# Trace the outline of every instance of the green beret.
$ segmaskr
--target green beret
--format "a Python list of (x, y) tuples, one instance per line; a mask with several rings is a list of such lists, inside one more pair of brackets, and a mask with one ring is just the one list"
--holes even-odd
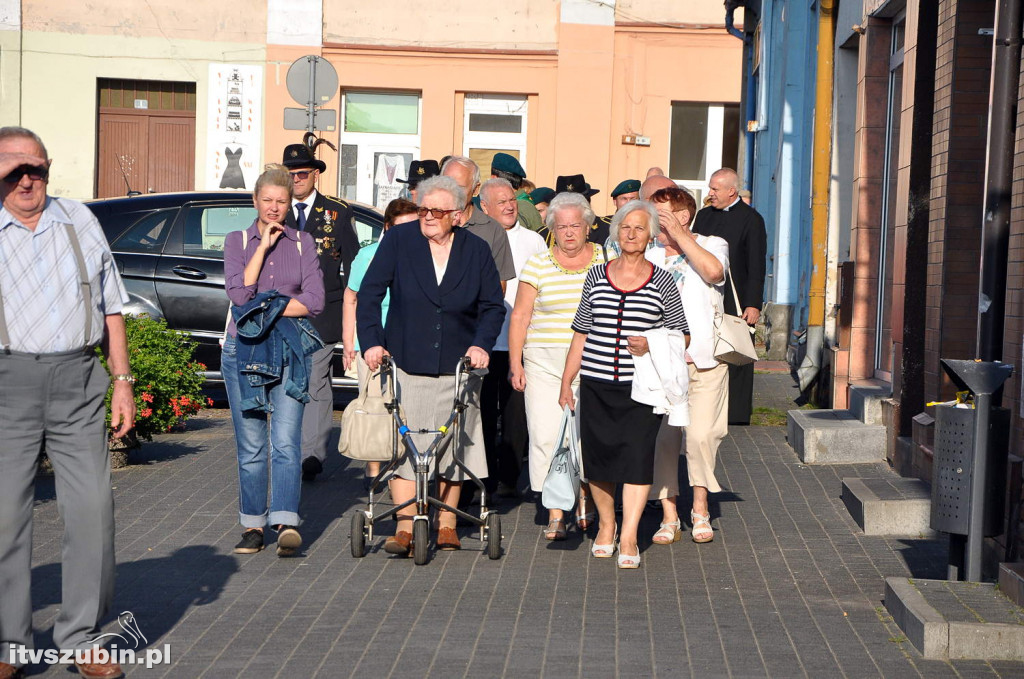
[(527, 174), (517, 159), (509, 154), (500, 152), (495, 154), (491, 162), (491, 169), (504, 172), (525, 178)]
[(632, 179), (628, 179), (619, 183), (611, 193), (611, 197), (614, 198), (626, 193), (639, 192), (642, 183), (638, 180)]
[(533, 204), (550, 203), (551, 199), (557, 194), (549, 187), (538, 187), (528, 195)]

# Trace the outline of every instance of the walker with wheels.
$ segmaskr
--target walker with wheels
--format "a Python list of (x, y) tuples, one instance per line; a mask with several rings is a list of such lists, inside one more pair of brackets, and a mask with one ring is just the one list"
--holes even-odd
[[(392, 417), (395, 433), (391, 460), (383, 464), (381, 470), (370, 483), (367, 508), (352, 514), (351, 535), (351, 552), (353, 557), (360, 558), (365, 555), (367, 541), (373, 540), (373, 527), (377, 522), (395, 517), (400, 510), (415, 504), (416, 512), (413, 518), (413, 558), (416, 565), (424, 565), (429, 559), (428, 542), (430, 531), (430, 507), (450, 512), (480, 528), (479, 539), (485, 544), (488, 557), (493, 560), (501, 557), (501, 530), (499, 514), (487, 508), (487, 492), (483, 482), (464, 465), (458, 445), (466, 405), (464, 391), (468, 377), (483, 377), (487, 370), (472, 370), (468, 356), (461, 357), (455, 371), (455, 394), (451, 413), (444, 425), (435, 430), (425, 429), (411, 429), (404, 420), (400, 406), (393, 362), (390, 356), (384, 356), (380, 365), (381, 394), (391, 394), (385, 405)], [(454, 441), (456, 441), (452, 455), (455, 464), (480, 490), (480, 514), (476, 516), (446, 504), (440, 499), (438, 489), (438, 464)], [(415, 498), (375, 515), (374, 496), (394, 475), (402, 459), (399, 440), (407, 450), (414, 467)], [(426, 450), (419, 450), (412, 437), (414, 435), (434, 435)]]

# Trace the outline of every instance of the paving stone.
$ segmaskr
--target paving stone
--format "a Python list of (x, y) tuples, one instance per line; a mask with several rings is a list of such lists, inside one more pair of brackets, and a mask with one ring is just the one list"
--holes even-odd
[[(360, 560), (349, 556), (350, 513), (363, 509), (362, 464), (331, 455), (319, 480), (302, 486), (304, 553), (295, 559), (277, 559), (272, 548), (244, 558), (230, 553), (241, 532), (237, 524), (237, 482), (230, 419), (223, 417), (195, 419), (189, 430), (159, 437), (141, 450), (133, 467), (115, 473), (118, 581), (114, 611), (132, 610), (151, 647), (171, 644), (173, 665), (132, 671), (129, 677), (355, 677), (496, 676), (593, 677), (634, 676), (697, 677), (885, 676), (889, 677), (1024, 676), (1024, 664), (926, 661), (909, 643), (892, 640), (902, 633), (880, 607), (887, 577), (931, 578), (944, 575), (947, 546), (943, 539), (864, 536), (838, 496), (844, 476), (880, 483), (891, 474), (883, 463), (811, 467), (801, 464), (780, 427), (733, 427), (720, 452), (718, 478), (726, 490), (711, 500), (715, 542), (699, 546), (686, 539), (668, 547), (650, 545), (661, 513), (648, 511), (641, 521), (642, 568), (620, 573), (612, 560), (593, 560), (586, 541), (574, 530), (564, 543), (547, 543), (539, 533), (543, 517), (532, 501), (501, 503), (505, 554), (490, 562), (467, 527), (462, 552), (434, 554), (423, 568), (379, 551), (394, 522), (378, 523), (370, 552)], [(33, 565), (34, 626), (38, 645), (52, 644), (51, 628), (59, 608), (61, 524), (54, 499), (52, 478), (37, 483)], [(36, 667), (33, 676), (63, 677), (63, 668)], [(779, 388), (763, 381), (778, 376), (756, 375), (759, 394)], [(684, 476), (683, 517), (689, 499)], [(981, 615), (997, 615), (978, 603)], [(112, 616), (103, 631), (117, 629)]]

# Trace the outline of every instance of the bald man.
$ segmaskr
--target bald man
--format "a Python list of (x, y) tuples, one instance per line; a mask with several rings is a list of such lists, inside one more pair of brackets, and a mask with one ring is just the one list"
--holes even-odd
[[(766, 270), (766, 231), (763, 218), (740, 198), (738, 174), (730, 168), (722, 168), (714, 172), (709, 182), (710, 205), (699, 211), (692, 229), (694, 233), (725, 238), (729, 246), (729, 272), (735, 284), (741, 308), (736, 310), (731, 294), (725, 294), (725, 311), (730, 314), (741, 315), (751, 327), (759, 320), (762, 305)], [(741, 366), (730, 366), (729, 425), (749, 425), (752, 406), (754, 363)]]
[(678, 186), (675, 181), (663, 175), (649, 175), (645, 180), (641, 186), (639, 196), (641, 200), (649, 201), (651, 196), (657, 191), (664, 188), (677, 188)]

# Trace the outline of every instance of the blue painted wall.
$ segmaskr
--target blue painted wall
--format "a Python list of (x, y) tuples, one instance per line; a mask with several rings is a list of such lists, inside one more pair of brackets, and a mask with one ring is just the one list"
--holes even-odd
[(766, 281), (766, 301), (793, 306), (793, 329), (806, 328), (811, 257), (811, 213), (810, 206), (814, 116), (817, 26), (816, 11), (809, 0), (763, 0), (761, 19), (762, 39), (765, 44), (765, 55), (757, 75), (762, 84), (758, 91), (757, 109), (761, 114), (762, 129), (755, 133), (752, 174), (752, 202), (765, 219), (768, 234), (768, 277)]

